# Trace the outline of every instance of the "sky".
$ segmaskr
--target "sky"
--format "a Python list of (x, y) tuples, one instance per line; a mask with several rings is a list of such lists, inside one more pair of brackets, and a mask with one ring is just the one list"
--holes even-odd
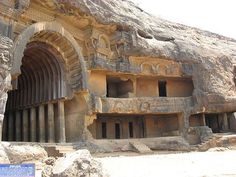
[(195, 27), (216, 33), (236, 39), (236, 0), (132, 0), (137, 4), (144, 10), (149, 13), (167, 20)]

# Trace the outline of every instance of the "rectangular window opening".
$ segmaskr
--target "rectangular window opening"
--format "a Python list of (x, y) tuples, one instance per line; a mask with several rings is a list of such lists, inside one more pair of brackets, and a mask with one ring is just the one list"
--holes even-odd
[(133, 122), (129, 122), (129, 137), (132, 138), (133, 138)]
[(102, 122), (102, 138), (107, 138), (107, 126), (106, 122)]
[(115, 137), (116, 139), (120, 139), (120, 125), (121, 124), (117, 123), (115, 125)]
[(158, 81), (159, 95), (161, 97), (166, 97), (167, 96), (166, 87), (166, 81)]
[(122, 79), (118, 77), (107, 77), (106, 84), (107, 82), (107, 92), (106, 96), (108, 97), (117, 98), (128, 98), (131, 93), (133, 93), (134, 89), (133, 88), (133, 82), (129, 79)]

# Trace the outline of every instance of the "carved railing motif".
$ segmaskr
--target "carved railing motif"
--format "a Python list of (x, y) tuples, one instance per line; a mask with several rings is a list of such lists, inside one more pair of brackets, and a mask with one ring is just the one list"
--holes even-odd
[(187, 109), (189, 109), (194, 106), (194, 102), (192, 97), (183, 97), (185, 98), (175, 97), (170, 98), (166, 97), (153, 97), (131, 98), (104, 98), (96, 97), (94, 100), (95, 104), (95, 106), (94, 104), (95, 109), (94, 111), (98, 113), (176, 113), (183, 112)]
[(10, 53), (13, 44), (11, 40), (11, 39), (8, 38), (1, 35), (0, 36), (0, 142), (2, 138), (2, 125), (4, 116), (5, 108), (7, 100), (7, 91), (10, 89), (11, 85), (11, 78), (10, 74), (11, 64), (11, 51)]
[(128, 61), (110, 60), (97, 57), (93, 57), (87, 61), (88, 68), (91, 69), (97, 69), (106, 70), (117, 71), (133, 73), (139, 73), (141, 72), (141, 68), (140, 67), (132, 66)]
[(90, 57), (92, 58), (87, 59), (87, 67), (92, 70), (93, 69), (106, 70), (113, 71), (117, 71), (129, 73), (140, 74), (145, 74), (159, 76), (177, 77), (181, 76), (181, 74), (180, 67), (177, 65), (169, 64), (163, 65), (165, 64), (157, 64), (155, 65), (148, 61), (146, 63), (136, 64), (132, 62), (131, 63), (129, 59), (118, 59), (114, 60), (106, 59), (96, 56)]

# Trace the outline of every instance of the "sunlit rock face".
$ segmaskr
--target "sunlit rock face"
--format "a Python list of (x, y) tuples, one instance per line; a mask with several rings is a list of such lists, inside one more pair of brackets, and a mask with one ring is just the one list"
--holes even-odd
[[(199, 109), (216, 109), (214, 106), (209, 106), (209, 103), (218, 104), (217, 109), (230, 110), (235, 109), (236, 94), (235, 79), (235, 69), (236, 57), (235, 40), (209, 32), (167, 21), (153, 16), (147, 13), (138, 7), (132, 2), (124, 0), (110, 1), (94, 0), (75, 0), (67, 1), (55, 0), (57, 1), (60, 12), (77, 14), (78, 16), (89, 15), (96, 19), (99, 22), (103, 24), (117, 24), (120, 32), (126, 32), (131, 36), (132, 40), (123, 52), (123, 55), (158, 57), (169, 59), (182, 63), (183, 71), (187, 74), (192, 75), (194, 86), (194, 94), (198, 103)], [(225, 108), (224, 103), (229, 104)], [(79, 8), (79, 13), (75, 10)]]

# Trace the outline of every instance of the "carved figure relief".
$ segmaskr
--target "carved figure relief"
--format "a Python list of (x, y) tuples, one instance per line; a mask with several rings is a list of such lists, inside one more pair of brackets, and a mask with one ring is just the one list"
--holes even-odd
[(158, 61), (158, 63), (153, 61), (147, 62), (143, 62), (140, 64), (139, 64), (134, 61), (133, 60), (134, 65), (139, 65), (140, 68), (142, 73), (151, 74), (164, 75), (162, 76), (169, 75), (167, 76), (172, 75), (177, 75), (181, 74), (179, 73), (179, 69), (178, 65), (171, 63), (160, 63), (160, 61)]
[(177, 66), (173, 64), (171, 65), (166, 66), (166, 74), (169, 75), (179, 74), (179, 70), (178, 66)]
[(146, 63), (142, 63), (141, 66), (140, 66), (143, 73), (153, 73), (154, 71), (154, 66), (151, 64), (144, 62)]
[(156, 65), (157, 70), (157, 74), (162, 75), (166, 75), (166, 70), (167, 66), (162, 64), (158, 64), (160, 65)]
[(146, 112), (150, 111), (150, 103), (146, 102), (143, 102), (142, 104), (141, 102), (140, 109), (142, 112)]
[(88, 30), (88, 39), (85, 43), (86, 48), (89, 56), (92, 60), (94, 56), (96, 56), (103, 59), (107, 59), (107, 58), (111, 59), (113, 55), (113, 53), (111, 50), (110, 45), (110, 41), (107, 35), (95, 29), (91, 29), (93, 30)]
[(122, 60), (126, 60), (128, 57), (126, 53), (126, 51), (130, 50), (131, 48), (132, 42), (132, 38), (130, 34), (124, 31), (118, 31), (120, 32), (116, 32), (114, 36), (113, 35), (112, 43), (115, 47), (114, 48), (115, 53), (116, 53), (118, 58)]
[(102, 48), (106, 49), (110, 49), (110, 43), (108, 37), (103, 34), (99, 36), (99, 47)]
[(9, 62), (9, 58), (7, 57), (6, 56), (5, 50), (3, 54), (2, 52), (0, 55), (0, 60), (6, 63), (7, 62)]
[(123, 112), (121, 111), (125, 109), (125, 105), (121, 102), (115, 102), (113, 108), (112, 107), (112, 112)]
[[(139, 110), (138, 104), (137, 102), (133, 100), (129, 100), (129, 102), (127, 99), (127, 102), (115, 101), (113, 105), (112, 107), (111, 105), (111, 112), (134, 112), (138, 110)], [(126, 103), (127, 103), (128, 101), (128, 104), (123, 104)]]
[(11, 55), (9, 51), (8, 46), (11, 45), (6, 39), (7, 38), (3, 37), (1, 39), (1, 36), (0, 36), (1, 40), (0, 38), (0, 61), (1, 64), (6, 65), (9, 67), (10, 67), (10, 59)]

